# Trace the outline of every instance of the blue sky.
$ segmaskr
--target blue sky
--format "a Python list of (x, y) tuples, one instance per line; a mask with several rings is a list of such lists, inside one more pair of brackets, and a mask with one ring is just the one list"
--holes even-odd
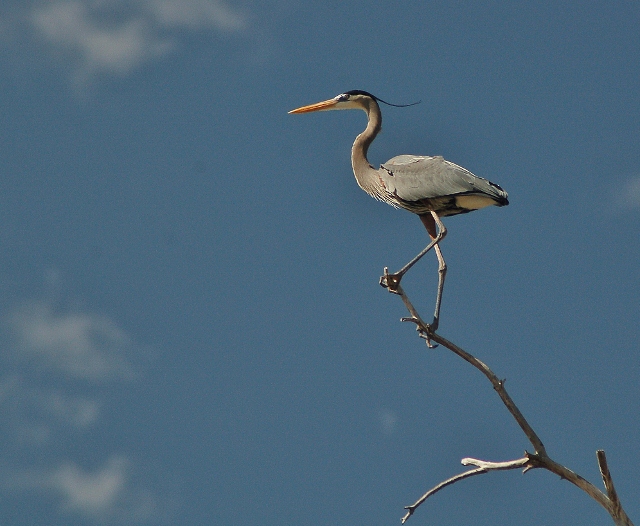
[[(356, 186), (350, 166), (350, 145), (366, 123), (362, 112), (287, 115), (288, 110), (354, 89), (364, 89), (394, 103), (423, 102), (410, 108), (383, 108), (384, 129), (369, 153), (374, 165), (398, 154), (441, 155), (506, 188), (511, 204), (445, 220), (449, 233), (441, 248), (449, 266), (439, 332), (485, 361), (502, 379), (554, 459), (600, 485), (594, 450), (604, 448), (625, 510), (638, 523), (640, 479), (632, 463), (640, 439), (639, 276), (640, 244), (640, 5), (634, 1), (609, 2), (246, 2), (206, 0), (25, 0), (4, 2), (0, 8), (0, 111), (4, 122), (0, 153), (0, 315), (1, 361), (0, 524), (398, 524), (404, 508), (437, 482), (464, 470), (458, 461), (468, 456), (497, 461), (518, 458), (529, 445), (484, 378), (444, 349), (427, 350), (411, 326), (399, 323), (403, 304), (377, 284), (383, 267), (399, 268), (427, 242), (418, 218), (372, 200)], [(609, 516), (580, 491), (545, 471), (494, 473), (449, 487), (417, 511), (409, 524), (610, 524)], [(432, 311), (437, 279), (435, 257), (431, 254), (406, 277), (404, 287), (426, 318)]]

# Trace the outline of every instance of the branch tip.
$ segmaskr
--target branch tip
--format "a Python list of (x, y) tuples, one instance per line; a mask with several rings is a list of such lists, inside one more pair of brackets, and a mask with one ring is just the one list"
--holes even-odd
[(596, 454), (599, 467), (603, 481), (611, 506), (613, 514), (618, 517), (622, 517), (624, 513), (622, 506), (614, 486), (613, 481), (608, 466), (606, 456), (604, 450), (597, 450)]

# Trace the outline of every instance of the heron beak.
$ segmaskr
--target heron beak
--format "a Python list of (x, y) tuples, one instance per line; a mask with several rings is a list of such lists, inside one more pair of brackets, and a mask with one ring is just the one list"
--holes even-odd
[(310, 112), (327, 110), (334, 109), (337, 103), (336, 99), (330, 99), (328, 100), (305, 106), (292, 110), (287, 113), (291, 114), (306, 113)]

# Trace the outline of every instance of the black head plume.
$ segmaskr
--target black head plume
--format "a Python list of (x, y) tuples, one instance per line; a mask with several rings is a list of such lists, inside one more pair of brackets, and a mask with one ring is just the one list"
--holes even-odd
[(370, 97), (375, 100), (389, 106), (398, 107), (407, 107), (419, 104), (421, 101), (416, 102), (408, 104), (395, 104), (387, 102), (379, 98), (368, 92), (361, 90), (351, 90), (344, 93), (347, 95), (362, 95)]

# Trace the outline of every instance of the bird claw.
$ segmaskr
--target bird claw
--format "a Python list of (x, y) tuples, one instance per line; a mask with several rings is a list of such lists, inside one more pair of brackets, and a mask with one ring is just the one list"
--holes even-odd
[(434, 344), (431, 340), (430, 335), (433, 331), (432, 327), (430, 325), (426, 325), (427, 329), (427, 331), (418, 327), (417, 330), (419, 334), (419, 337), (424, 339), (426, 344), (428, 348), (433, 349), (437, 348), (439, 344)]
[(436, 344), (432, 343), (429, 337), (425, 334), (420, 334), (420, 337), (425, 339), (425, 342), (428, 348), (430, 349), (434, 349), (438, 347), (438, 344)]
[(386, 288), (392, 293), (398, 294), (398, 290), (402, 276), (397, 274), (389, 274), (387, 266), (383, 269), (384, 274), (380, 278), (380, 285), (385, 288)]
[(419, 334), (419, 337), (424, 339), (428, 347), (432, 349), (438, 347), (438, 344), (433, 344), (431, 341), (430, 334), (435, 330), (432, 326), (428, 324), (424, 324), (421, 320), (413, 316), (409, 317), (405, 317), (401, 318), (401, 322), (411, 322), (416, 324), (416, 329)]

